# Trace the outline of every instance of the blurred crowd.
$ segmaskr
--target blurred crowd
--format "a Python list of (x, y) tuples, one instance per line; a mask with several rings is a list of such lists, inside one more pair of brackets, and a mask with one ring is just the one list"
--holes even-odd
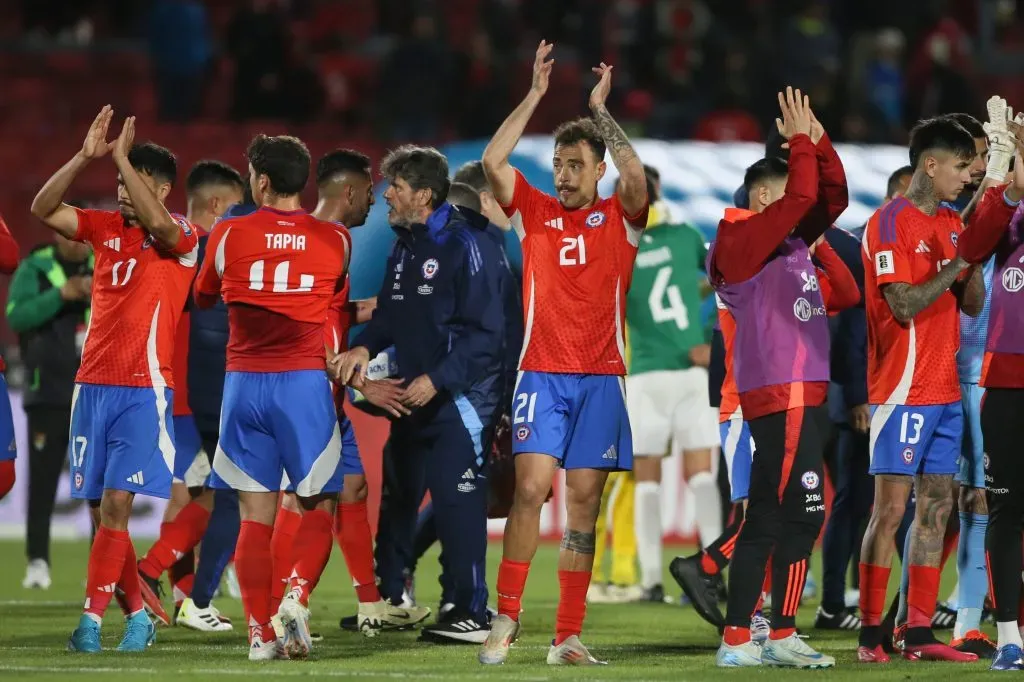
[[(489, 136), (528, 82), (530, 60), (539, 37), (554, 41), (561, 78), (557, 92), (565, 111), (580, 110), (590, 86), (589, 67), (603, 60), (616, 65), (615, 111), (634, 134), (677, 139), (762, 140), (774, 116), (773, 94), (783, 82), (809, 91), (825, 127), (846, 141), (904, 143), (909, 124), (921, 117), (952, 110), (980, 113), (984, 105), (976, 84), (978, 3), (993, 2), (1000, 23), (998, 40), (1013, 41), (1018, 31), (1018, 0), (918, 0), (896, 4), (882, 0), (354, 0), (24, 0), (14, 33), (32, 47), (101, 45), (108, 42), (132, 42), (148, 52), (161, 118), (174, 122), (228, 116), (235, 120), (280, 119), (295, 122), (335, 119), (373, 132), (378, 140), (433, 140)], [(231, 89), (227, 111), (211, 111), (207, 91), (225, 85)]]

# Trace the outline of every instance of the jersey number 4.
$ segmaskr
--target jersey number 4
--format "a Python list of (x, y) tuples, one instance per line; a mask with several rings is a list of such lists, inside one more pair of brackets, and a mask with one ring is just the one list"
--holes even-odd
[(674, 284), (669, 284), (672, 274), (672, 266), (665, 266), (658, 269), (648, 300), (649, 305), (654, 322), (658, 323), (674, 321), (679, 330), (685, 330), (689, 327), (688, 313), (678, 286)]
[[(298, 293), (311, 292), (314, 284), (314, 276), (310, 274), (300, 274), (299, 279), (299, 286), (295, 288), (289, 288), (288, 281), (290, 266), (290, 261), (279, 262), (274, 269), (272, 285), (272, 291), (276, 293)], [(265, 261), (261, 259), (253, 262), (250, 268), (250, 282), (249, 286), (250, 290), (262, 291), (265, 287)]]

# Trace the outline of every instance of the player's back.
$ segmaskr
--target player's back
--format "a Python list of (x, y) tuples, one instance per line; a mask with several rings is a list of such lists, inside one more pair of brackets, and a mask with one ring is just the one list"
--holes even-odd
[(524, 259), (523, 288), (525, 323), (524, 341), (520, 369), (539, 372), (625, 375), (624, 322), (626, 304), (639, 238), (646, 224), (647, 209), (637, 216), (626, 216), (617, 195), (598, 200), (592, 207), (567, 210), (556, 199), (530, 186), (518, 170), (512, 203), (505, 210), (522, 242)]
[(704, 328), (699, 319), (700, 297), (699, 283), (707, 254), (702, 234), (689, 225), (662, 224), (649, 227), (641, 238), (633, 272), (632, 285), (627, 295), (627, 315), (630, 374), (661, 370), (685, 369), (692, 365), (689, 355), (690, 348), (705, 342)]
[(229, 371), (271, 372), (324, 368), (324, 330), (329, 305), (340, 287), (347, 269), (348, 237), (344, 228), (315, 218), (304, 212), (285, 212), (263, 208), (249, 215), (223, 221), (215, 227), (209, 248), (213, 249), (216, 269), (221, 279), (220, 292), (229, 310), (230, 336), (227, 361)]
[(947, 208), (940, 208), (935, 216), (926, 215), (904, 198), (897, 198), (882, 207), (869, 220), (864, 234), (862, 254), (865, 266), (865, 304), (868, 323), (868, 369), (869, 403), (876, 404), (921, 405), (946, 404), (960, 399), (956, 357), (959, 341), (959, 319), (957, 299), (948, 289), (934, 302), (905, 324), (896, 319), (883, 293), (884, 286), (899, 283), (919, 285), (932, 279), (956, 254), (956, 244), (962, 225), (959, 215)]

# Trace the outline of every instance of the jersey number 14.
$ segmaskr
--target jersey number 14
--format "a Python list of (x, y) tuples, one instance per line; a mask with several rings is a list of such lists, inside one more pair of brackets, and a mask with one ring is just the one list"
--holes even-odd
[(658, 269), (648, 300), (649, 305), (654, 322), (658, 323), (674, 321), (679, 330), (685, 330), (689, 327), (688, 313), (678, 286), (674, 284), (669, 284), (672, 274), (672, 266), (665, 266)]
[[(300, 274), (299, 279), (299, 286), (295, 288), (289, 288), (288, 281), (290, 266), (290, 261), (285, 260), (277, 264), (274, 270), (272, 285), (272, 291), (276, 293), (298, 293), (311, 292), (314, 284), (314, 276), (310, 274)], [(265, 261), (261, 259), (253, 262), (250, 268), (250, 278), (249, 289), (258, 291), (262, 291), (265, 287)]]

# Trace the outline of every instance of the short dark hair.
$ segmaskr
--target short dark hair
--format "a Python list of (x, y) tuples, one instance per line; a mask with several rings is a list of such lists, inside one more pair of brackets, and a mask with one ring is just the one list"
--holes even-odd
[(454, 173), (453, 183), (463, 183), (470, 186), (478, 193), (491, 190), (480, 160), (466, 162)]
[(413, 145), (403, 145), (389, 152), (381, 164), (381, 173), (389, 182), (399, 178), (403, 179), (415, 190), (429, 189), (432, 193), (431, 206), (434, 210), (446, 200), (451, 183), (448, 177), (449, 171), (446, 157), (434, 147), (420, 147)]
[(909, 157), (910, 165), (916, 169), (921, 158), (927, 151), (939, 150), (948, 152), (963, 160), (972, 160), (976, 154), (974, 139), (968, 131), (962, 127), (959, 123), (948, 117), (937, 117), (920, 121), (910, 131)]
[(317, 185), (322, 185), (331, 180), (336, 176), (345, 173), (358, 173), (371, 177), (371, 163), (368, 156), (358, 151), (350, 149), (336, 149), (323, 156), (317, 163), (316, 179)]
[(141, 173), (145, 173), (158, 180), (167, 182), (173, 186), (176, 181), (177, 163), (175, 155), (168, 149), (152, 142), (144, 142), (133, 145), (128, 154), (128, 161), (135, 170)]
[(788, 177), (788, 165), (786, 161), (777, 157), (766, 157), (756, 162), (747, 168), (744, 177), (744, 189), (748, 194), (754, 189), (769, 180), (784, 178)]
[(913, 167), (909, 166), (903, 166), (892, 173), (889, 177), (887, 182), (886, 197), (890, 198), (896, 193), (901, 179), (904, 177), (912, 175), (914, 171)]
[(299, 194), (305, 186), (308, 180), (311, 160), (309, 152), (304, 143), (296, 137), (284, 135), (271, 137), (260, 133), (251, 142), (246, 153), (249, 162), (257, 173), (268, 177), (271, 189), (279, 195), (287, 196)]
[(478, 191), (467, 183), (461, 182), (453, 182), (448, 192), (447, 201), (451, 204), (467, 208), (479, 213), (481, 210), (481, 203)]
[(575, 120), (565, 122), (558, 126), (554, 132), (555, 146), (571, 145), (583, 142), (590, 146), (596, 157), (598, 162), (603, 161), (606, 150), (606, 144), (595, 122), (590, 118), (583, 117)]
[(971, 115), (966, 113), (952, 113), (944, 115), (944, 117), (954, 121), (962, 127), (975, 139), (982, 138), (987, 138), (987, 135), (982, 124), (978, 119)]
[(203, 160), (196, 163), (189, 172), (186, 179), (186, 194), (191, 195), (202, 188), (209, 186), (228, 186), (244, 190), (246, 184), (239, 172), (228, 164), (215, 160)]

